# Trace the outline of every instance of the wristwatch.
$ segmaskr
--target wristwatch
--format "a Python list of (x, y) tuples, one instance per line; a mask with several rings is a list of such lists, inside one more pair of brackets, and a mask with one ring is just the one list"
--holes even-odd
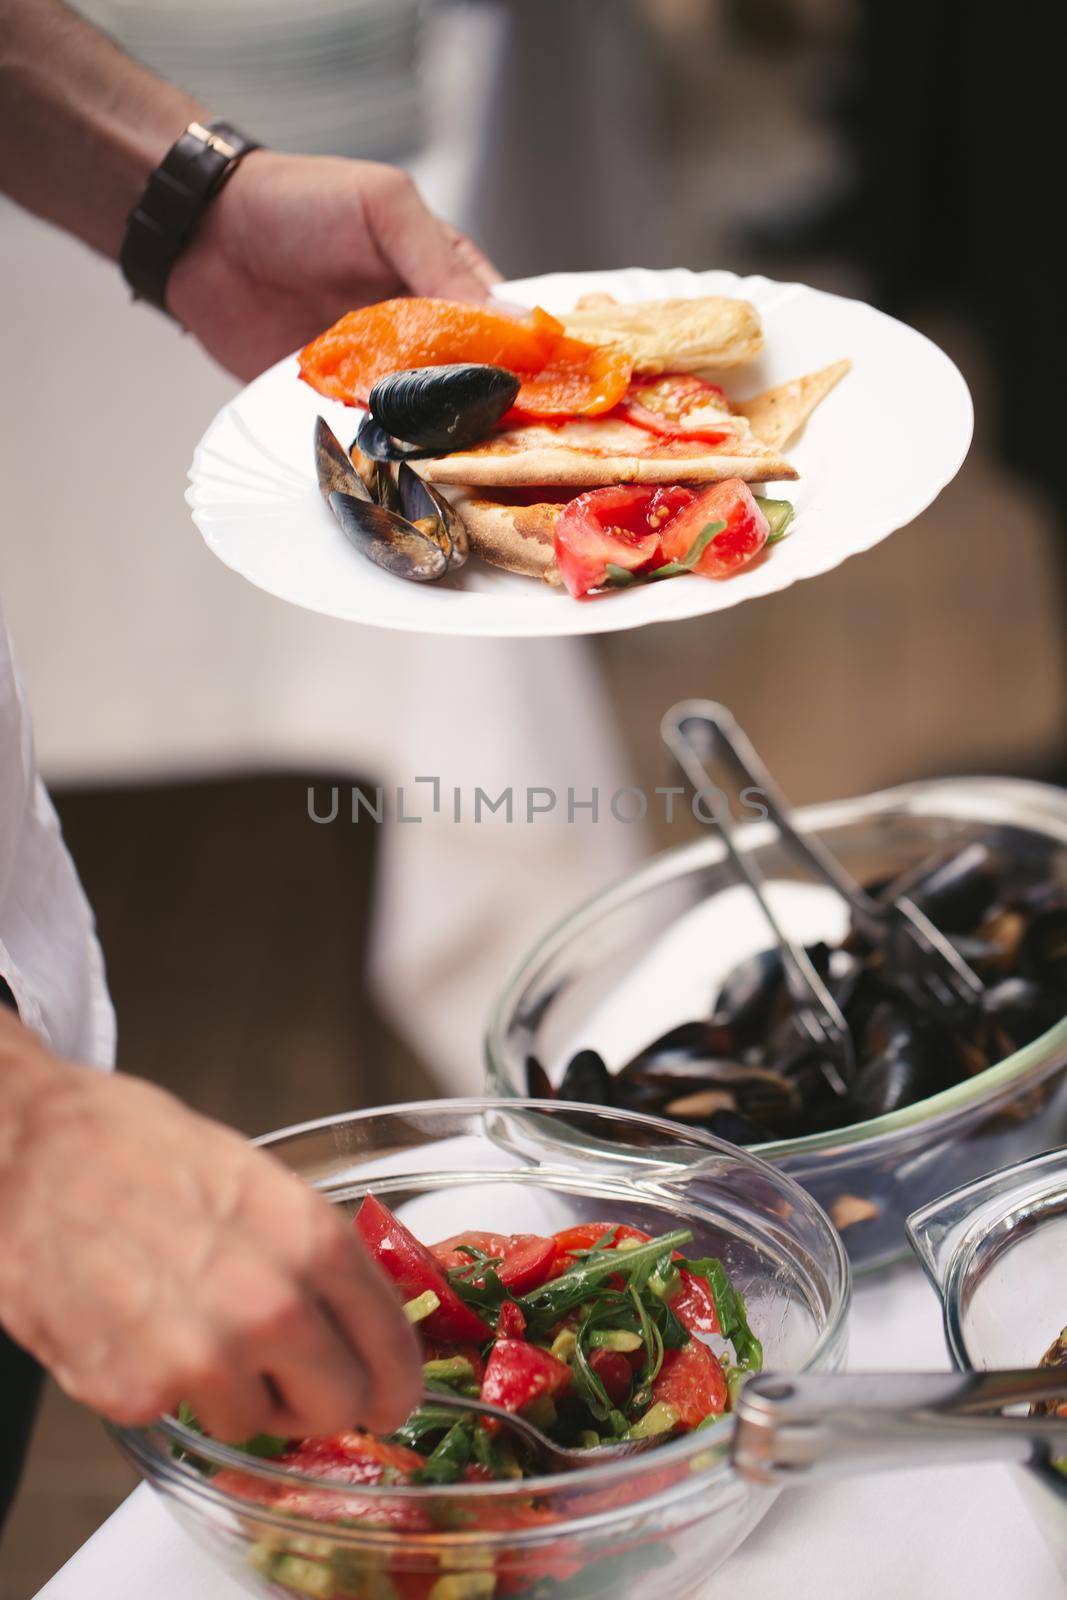
[(151, 175), (141, 199), (129, 215), (119, 260), (122, 272), (136, 299), (146, 300), (169, 314), (165, 297), (170, 271), (189, 241), (206, 208), (245, 155), (260, 146), (226, 122), (215, 120), (205, 125), (195, 121), (190, 124)]

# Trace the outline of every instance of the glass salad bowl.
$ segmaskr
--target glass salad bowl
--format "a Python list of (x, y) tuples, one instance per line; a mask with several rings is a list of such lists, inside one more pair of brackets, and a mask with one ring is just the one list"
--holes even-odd
[[(308, 1477), (210, 1441), (169, 1417), (146, 1429), (116, 1430), (123, 1449), (189, 1533), (238, 1579), (261, 1594), (315, 1596), (322, 1600), (480, 1600), (508, 1596), (539, 1600), (583, 1600), (634, 1593), (646, 1581), (660, 1600), (699, 1596), (710, 1574), (746, 1536), (775, 1498), (772, 1491), (741, 1482), (726, 1460), (734, 1423), (729, 1416), (644, 1454), (559, 1476), (426, 1487), (356, 1487)], [(273, 1154), (349, 1213), (370, 1190), (427, 1243), (469, 1228), (548, 1233), (589, 1221), (614, 1220), (657, 1234), (682, 1226), (692, 1231), (691, 1252), (719, 1257), (746, 1300), (750, 1322), (765, 1348), (765, 1364), (779, 1370), (837, 1369), (844, 1360), (850, 1270), (838, 1236), (817, 1204), (787, 1176), (734, 1147), (656, 1119), (532, 1101), (440, 1101), (352, 1114), (280, 1132), (263, 1141)], [(275, 1492), (279, 1482), (301, 1494), (301, 1515), (286, 1515)]]
[[(1067, 1324), (1067, 1150), (1055, 1150), (1033, 1157), (966, 1185), (915, 1212), (906, 1223), (911, 1240), (943, 1302), (946, 1337), (954, 1364), (962, 1371), (1036, 1366)], [(1041, 1526), (1067, 1582), (1067, 1460), (1059, 1467), (1037, 1453), (1025, 1467), (1013, 1468), (1034, 1517)]]
[[(773, 944), (766, 922), (746, 889), (738, 883), (719, 839), (710, 837), (662, 854), (558, 924), (527, 956), (496, 1002), (486, 1036), (487, 1086), (502, 1096), (530, 1093), (528, 1062), (533, 1057), (555, 1087), (579, 1050), (595, 1050), (613, 1072), (678, 1025), (709, 1016), (718, 985), (740, 962)], [(904, 1221), (911, 1211), (951, 1186), (1063, 1141), (1067, 1134), (1067, 1020), (1062, 1020), (1031, 1043), (972, 1076), (888, 1114), (831, 1131), (752, 1144), (748, 1148), (796, 1178), (820, 1201), (842, 1233), (854, 1268), (874, 1268), (907, 1253)], [(1015, 868), (1052, 885), (1067, 886), (1067, 792), (1019, 780), (975, 778), (913, 783), (884, 793), (802, 809), (796, 814), (802, 831), (816, 832), (854, 877), (865, 883), (893, 878), (940, 851), (982, 840)], [(785, 930), (801, 944), (839, 943), (848, 928), (845, 905), (829, 888), (811, 880), (787, 853), (769, 821), (738, 824), (735, 837), (767, 879), (769, 900)]]

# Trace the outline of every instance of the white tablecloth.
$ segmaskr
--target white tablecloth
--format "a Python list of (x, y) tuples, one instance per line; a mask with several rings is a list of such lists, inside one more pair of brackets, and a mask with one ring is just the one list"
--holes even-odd
[[(735, 1594), (751, 1600), (891, 1600), (972, 1600), (978, 1595), (1003, 1600), (1051, 1600), (1063, 1585), (1005, 1467), (986, 1466), (907, 1472), (851, 1480), (828, 1488), (787, 1491), (711, 1586), (710, 1594)], [(38, 1600), (190, 1600), (239, 1600), (243, 1591), (214, 1569), (146, 1488), (139, 1489), (41, 1592)], [(899, 1367), (937, 1369), (947, 1366), (937, 1300), (917, 1270), (908, 1267), (858, 1286), (853, 1310), (850, 1364), (854, 1369)]]

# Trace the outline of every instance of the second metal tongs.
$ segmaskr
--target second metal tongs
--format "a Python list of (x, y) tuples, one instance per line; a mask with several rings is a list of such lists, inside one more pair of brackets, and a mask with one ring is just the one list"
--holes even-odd
[[(1062, 1368), (1033, 1369), (963, 1373), (762, 1374), (747, 1380), (736, 1403), (729, 1459), (735, 1471), (747, 1481), (775, 1487), (799, 1486), (856, 1473), (991, 1461), (1023, 1461), (1067, 1455), (1067, 1416), (1002, 1415), (1006, 1407), (1067, 1399), (1067, 1372)], [(495, 1406), (443, 1391), (427, 1390), (424, 1402), (456, 1412), (488, 1417), (512, 1433), (543, 1469), (552, 1473), (582, 1470), (627, 1458), (663, 1443), (662, 1437), (620, 1441), (592, 1449), (562, 1448), (529, 1422)]]
[[(895, 956), (918, 999), (941, 1014), (961, 1015), (980, 1005), (985, 986), (954, 946), (908, 897), (879, 901), (855, 881), (817, 835), (801, 831), (791, 806), (730, 712), (717, 702), (696, 699), (678, 703), (667, 712), (660, 726), (663, 740), (694, 793), (717, 793), (706, 765), (708, 756), (721, 745), (745, 781), (748, 793), (757, 796), (790, 852), (846, 903), (853, 923), (867, 940)], [(700, 816), (719, 832), (736, 872), (754, 893), (779, 945), (798, 1024), (824, 1054), (827, 1078), (837, 1093), (845, 1093), (856, 1071), (850, 1030), (844, 1016), (804, 949), (788, 936), (768, 902), (765, 881), (755, 860), (738, 846), (728, 810), (718, 805)]]

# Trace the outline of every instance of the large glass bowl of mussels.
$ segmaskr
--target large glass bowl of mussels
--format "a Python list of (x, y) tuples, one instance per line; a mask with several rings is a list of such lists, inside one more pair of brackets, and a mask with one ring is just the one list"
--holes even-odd
[[(774, 1501), (774, 1491), (740, 1480), (731, 1467), (733, 1354), (751, 1370), (834, 1370), (844, 1361), (850, 1274), (840, 1239), (817, 1204), (783, 1173), (705, 1134), (625, 1113), (497, 1099), (437, 1102), (360, 1112), (284, 1131), (263, 1141), (277, 1158), (347, 1212), (368, 1244), (387, 1213), (390, 1275), (437, 1273), (439, 1292), (405, 1301), (425, 1343), (424, 1383), (435, 1393), (476, 1394), (479, 1364), (483, 1397), (519, 1410), (518, 1379), (568, 1372), (568, 1384), (530, 1384), (522, 1413), (590, 1458), (588, 1467), (548, 1474), (471, 1416), (425, 1402), (389, 1440), (353, 1429), (328, 1440), (253, 1439), (238, 1449), (207, 1438), (188, 1415), (164, 1418), (151, 1428), (118, 1430), (121, 1445), (182, 1525), (226, 1570), (260, 1595), (290, 1600), (606, 1600), (646, 1592), (664, 1600), (692, 1600)], [(673, 1385), (672, 1407), (653, 1399), (632, 1436), (657, 1440), (645, 1452), (604, 1462), (600, 1434), (566, 1434), (592, 1403), (597, 1386), (613, 1386), (596, 1428), (609, 1431), (614, 1407), (635, 1405), (646, 1380)], [(472, 1314), (495, 1317), (503, 1285), (509, 1295), (491, 1334), (468, 1329)], [(509, 1395), (485, 1390), (507, 1356)], [(442, 1356), (442, 1342), (466, 1341), (462, 1355)], [(608, 1374), (623, 1364), (625, 1396)], [(569, 1324), (547, 1345), (558, 1312)], [(711, 1372), (722, 1374), (718, 1399), (711, 1399)]]
[[(961, 1371), (1067, 1365), (1067, 1150), (1042, 1153), (945, 1195), (908, 1218), (908, 1234), (943, 1302), (946, 1338), (954, 1363)], [(1029, 1508), (1045, 1534), (1067, 1583), (1067, 1458), (1040, 1444), (1027, 1464), (1015, 1470)], [(1067, 1415), (1067, 1404), (1046, 1402), (1031, 1408), (1034, 1413)]]
[(712, 837), (663, 854), (559, 924), (527, 957), (497, 1000), (486, 1040), (489, 1085), (496, 1093), (552, 1095), (659, 1115), (746, 1146), (789, 1172), (817, 1197), (842, 1232), (854, 1267), (872, 1269), (905, 1253), (904, 1220), (912, 1210), (956, 1184), (1064, 1141), (1067, 1127), (1067, 792), (1009, 778), (918, 782), (873, 796), (806, 808), (797, 813), (801, 829), (815, 833), (861, 883), (886, 896), (908, 895), (953, 942), (983, 980), (981, 1001), (961, 1012), (919, 1006), (902, 974), (858, 935), (841, 898), (795, 863), (769, 821), (739, 823), (735, 837), (767, 879), (769, 901), (785, 932), (805, 948), (844, 1014), (854, 1046), (855, 1072), (845, 1092), (800, 1032), (778, 950), (761, 910), (737, 878), (720, 841)]

